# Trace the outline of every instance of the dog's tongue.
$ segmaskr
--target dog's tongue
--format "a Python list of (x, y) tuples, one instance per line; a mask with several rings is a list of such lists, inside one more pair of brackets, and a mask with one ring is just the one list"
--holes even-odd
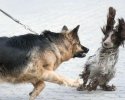
[(82, 56), (83, 57), (85, 57), (87, 55), (83, 53)]
[(82, 53), (83, 54), (79, 55), (79, 58), (82, 58), (86, 56), (86, 54)]

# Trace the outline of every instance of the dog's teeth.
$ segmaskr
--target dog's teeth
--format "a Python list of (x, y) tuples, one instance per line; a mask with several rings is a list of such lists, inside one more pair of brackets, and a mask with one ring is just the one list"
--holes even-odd
[(84, 57), (87, 55), (84, 53), (81, 55)]

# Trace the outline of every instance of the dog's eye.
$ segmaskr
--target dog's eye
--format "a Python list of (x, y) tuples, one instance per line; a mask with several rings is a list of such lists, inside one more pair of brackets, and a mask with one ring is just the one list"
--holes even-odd
[(115, 39), (116, 41), (116, 35), (114, 33), (111, 38), (113, 42)]
[(103, 39), (103, 41), (105, 41), (107, 37), (105, 36)]
[(80, 42), (78, 42), (77, 45), (80, 45)]
[(107, 34), (106, 37), (109, 37), (109, 34)]
[(80, 42), (76, 42), (75, 45), (80, 45)]

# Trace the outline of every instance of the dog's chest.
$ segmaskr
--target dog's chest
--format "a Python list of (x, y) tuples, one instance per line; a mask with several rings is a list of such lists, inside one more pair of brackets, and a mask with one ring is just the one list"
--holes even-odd
[(113, 74), (115, 71), (115, 64), (117, 63), (118, 57), (118, 50), (104, 50), (101, 48), (97, 51), (96, 55), (95, 55), (88, 60), (92, 60), (88, 63), (92, 66), (90, 68), (93, 74), (95, 73), (96, 75), (97, 73), (100, 74), (98, 73), (103, 74)]
[(113, 52), (109, 53), (105, 52), (107, 53), (100, 53), (98, 56), (98, 65), (99, 65), (108, 69), (113, 68), (114, 67), (116, 63), (118, 58), (118, 54), (116, 53), (111, 53)]
[(103, 69), (104, 73), (110, 73), (115, 70), (115, 65), (118, 59), (118, 50), (110, 49), (112, 50), (108, 49), (110, 50), (101, 49), (97, 52), (99, 52), (97, 56), (98, 58), (97, 57), (98, 61), (98, 66), (99, 66)]

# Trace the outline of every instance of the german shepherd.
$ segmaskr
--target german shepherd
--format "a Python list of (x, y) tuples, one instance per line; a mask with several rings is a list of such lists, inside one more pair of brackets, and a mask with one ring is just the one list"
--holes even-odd
[(52, 31), (47, 31), (41, 32), (43, 33), (39, 35), (33, 34), (29, 34), (17, 36), (9, 37), (0, 37), (0, 82), (7, 82), (16, 84), (17, 83), (32, 83), (34, 87), (33, 91), (30, 94), (30, 100), (34, 100), (40, 93), (44, 88), (45, 87), (45, 83), (44, 81), (55, 83), (62, 85), (74, 87), (78, 87), (79, 86), (79, 82), (71, 79), (66, 78), (54, 72), (54, 71), (61, 63), (70, 59), (70, 58), (77, 57), (84, 57), (85, 55), (89, 50), (89, 49), (81, 45), (77, 33), (78, 33), (79, 25), (76, 27), (71, 31), (70, 32), (66, 26), (63, 27), (61, 32), (60, 33), (50, 32)]

